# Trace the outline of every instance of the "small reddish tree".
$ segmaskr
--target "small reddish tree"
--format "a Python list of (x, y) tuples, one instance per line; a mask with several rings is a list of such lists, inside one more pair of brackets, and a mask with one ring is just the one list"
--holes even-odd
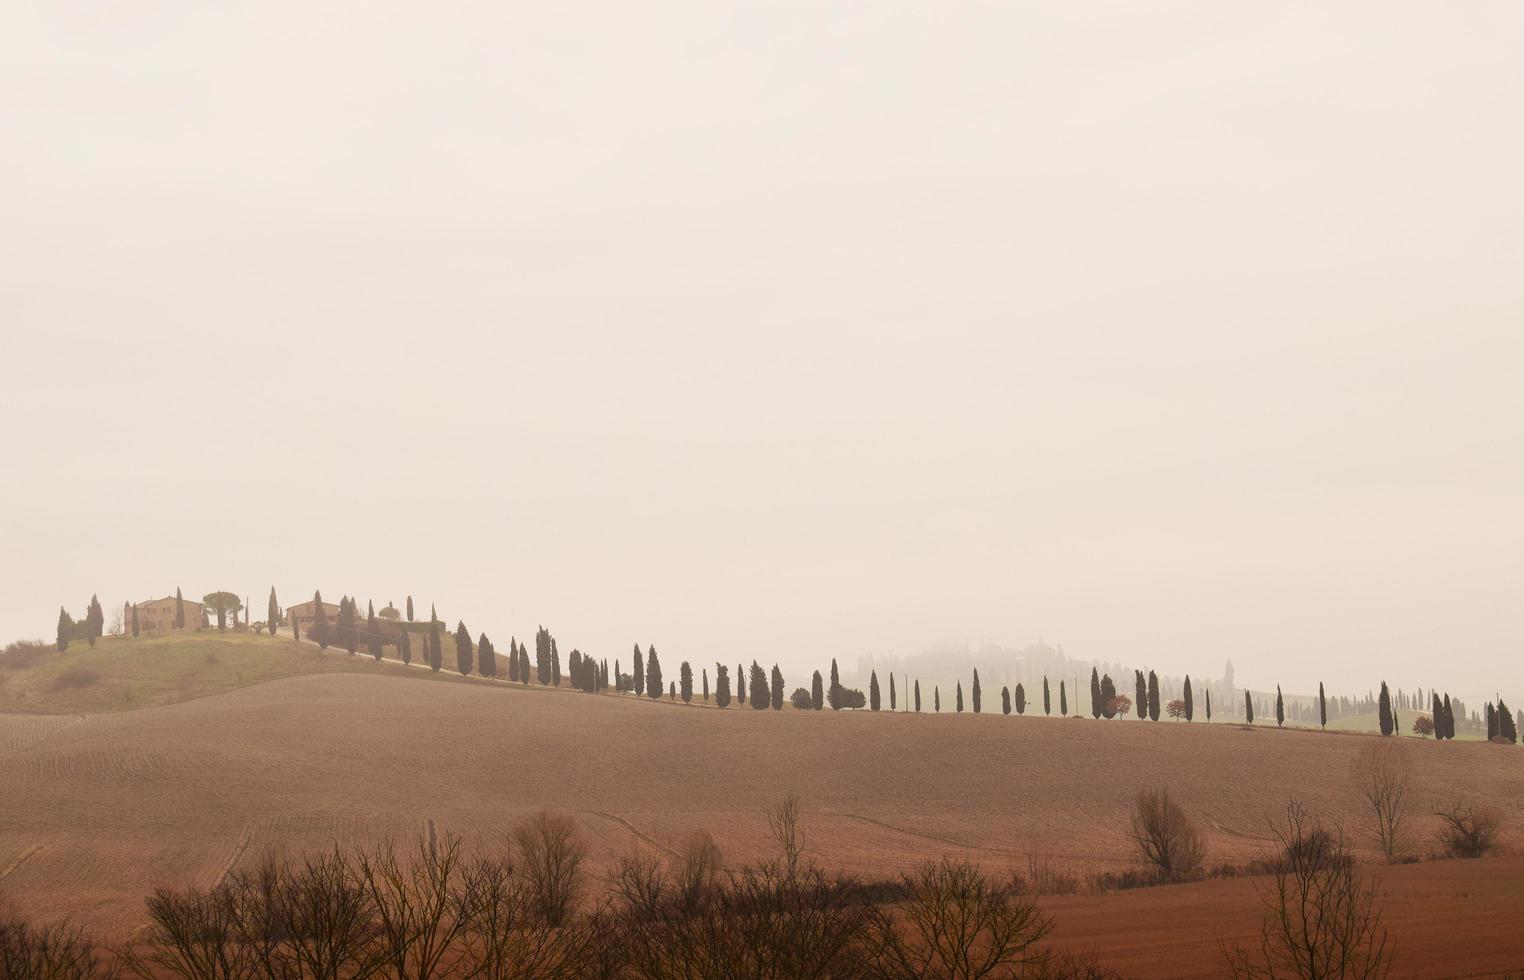
[(1131, 710), (1133, 706), (1133, 700), (1126, 695), (1115, 695), (1107, 701), (1104, 713), (1106, 717), (1126, 716)]
[(1433, 735), (1435, 728), (1433, 721), (1428, 716), (1418, 716), (1414, 722), (1411, 729), (1414, 734), (1418, 734), (1421, 738), (1426, 739)]
[(1169, 701), (1166, 706), (1166, 712), (1168, 716), (1177, 720), (1181, 718), (1186, 717), (1187, 713), (1186, 705), (1184, 699), (1175, 699)]

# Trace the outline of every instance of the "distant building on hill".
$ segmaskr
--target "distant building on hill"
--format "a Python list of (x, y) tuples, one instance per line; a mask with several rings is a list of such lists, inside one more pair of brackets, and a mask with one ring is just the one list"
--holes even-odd
[[(294, 621), (304, 637), (308, 632), (310, 624), (316, 615), (317, 605), (316, 600), (309, 600), (286, 608), (286, 622), (288, 626)], [(336, 623), (339, 611), (338, 605), (326, 602), (322, 602), (322, 607), (330, 625)]]
[[(146, 600), (136, 604), (139, 629), (144, 632), (165, 632), (175, 628), (176, 606), (177, 602), (174, 594), (162, 598)], [(193, 630), (205, 625), (204, 612), (201, 601), (187, 598), (184, 602), (185, 616), (185, 629)], [(124, 629), (130, 633), (132, 611), (130, 606), (124, 609)]]

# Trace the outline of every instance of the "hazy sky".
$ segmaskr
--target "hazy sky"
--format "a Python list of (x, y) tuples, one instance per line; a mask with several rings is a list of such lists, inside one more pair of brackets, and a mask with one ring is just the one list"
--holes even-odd
[(1215, 675), (1230, 656), (1243, 683), (1366, 690), (1381, 679), (1524, 699), (1524, 8), (1518, 3), (1191, 4), (663, 3), (57, 2), (0, 4), (0, 331), (3, 335), (0, 636), (51, 636), (58, 606), (225, 588), (254, 596), (415, 598), (505, 643), (545, 622), (563, 646), (626, 660), (632, 642), (655, 643), (666, 662), (778, 661), (790, 672), (863, 653), (908, 653), (942, 639), (1063, 642), (1069, 654)]

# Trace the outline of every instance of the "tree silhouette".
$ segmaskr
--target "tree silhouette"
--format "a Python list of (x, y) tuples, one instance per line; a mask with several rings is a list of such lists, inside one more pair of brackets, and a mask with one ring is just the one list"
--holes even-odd
[(1002, 714), (1007, 715), (1011, 714), (1011, 700), (1009, 688), (1006, 686), (1002, 686), (1001, 693)]
[(690, 703), (693, 695), (693, 681), (691, 667), (687, 660), (680, 663), (679, 688), (684, 703)]
[(442, 667), (442, 646), (439, 621), (431, 619), (428, 646), (429, 664), (431, 671), (438, 673)]
[(1050, 688), (1048, 678), (1044, 675), (1043, 682), (1043, 708), (1045, 716), (1051, 716), (1051, 699)]
[(414, 607), (412, 595), (408, 595), (406, 599), (406, 617), (409, 622), (414, 622)]
[(897, 708), (897, 703), (895, 679), (892, 670), (890, 674), (889, 693), (890, 710), (894, 712)]
[(771, 672), (771, 682), (770, 701), (772, 709), (781, 711), (783, 705), (785, 682), (779, 666), (775, 663)]
[(1093, 667), (1090, 686), (1091, 702), (1091, 711), (1094, 719), (1099, 719), (1103, 712), (1106, 699), (1103, 693), (1097, 668)]
[(1183, 707), (1183, 715), (1188, 722), (1193, 721), (1194, 710), (1194, 706), (1191, 681), (1189, 675), (1186, 675), (1183, 686), (1183, 695), (1182, 699)]
[(1392, 710), (1390, 695), (1387, 684), (1383, 679), (1381, 685), (1378, 706), (1378, 719), (1381, 735), (1390, 737), (1395, 727), (1395, 723)]
[(174, 628), (178, 630), (184, 629), (185, 625), (185, 614), (183, 598), (181, 590), (178, 586), (176, 592), (176, 600), (174, 620)]
[(496, 678), (496, 666), (495, 649), (486, 634), (482, 632), (478, 641), (478, 674), (483, 677)]
[(1065, 683), (1062, 679), (1060, 685), (1060, 709), (1061, 717), (1067, 717), (1067, 701)]
[(1277, 727), (1283, 727), (1285, 716), (1284, 704), (1280, 685), (1278, 683), (1275, 705), (1275, 711)]
[(702, 669), (702, 688), (703, 698), (706, 703), (710, 701), (710, 693), (709, 682), (707, 674), (707, 668)]
[(281, 616), (281, 608), (278, 603), (275, 589), (272, 585), (269, 596), (267, 614), (267, 629), (270, 635), (275, 635)]
[(660, 699), (663, 689), (662, 673), (657, 652), (652, 644), (648, 649), (646, 661), (646, 675), (645, 684), (648, 697), (653, 700)]
[(131, 605), (131, 635), (137, 638), (140, 634), (140, 625), (137, 607), (135, 603)]
[(458, 621), (458, 625), (454, 635), (457, 657), (457, 668), (463, 677), (470, 673), (473, 665), (473, 654), (471, 640), (467, 629), (462, 621)]
[[(971, 697), (973, 713), (981, 713), (981, 692), (977, 668), (974, 667), (971, 691)], [(961, 712), (961, 704), (959, 709)]]
[(641, 649), (635, 643), (633, 653), (632, 679), (634, 683), (634, 691), (637, 696), (643, 696), (646, 688), (644, 661)]
[(1117, 712), (1113, 706), (1116, 695), (1115, 685), (1108, 673), (1102, 677), (1100, 685), (1101, 702), (1100, 709), (1101, 714), (1108, 719), (1114, 717)]
[(1155, 671), (1149, 670), (1147, 692), (1148, 700), (1148, 713), (1150, 720), (1157, 722), (1160, 716), (1160, 696), (1158, 680)]
[(1498, 718), (1498, 736), (1511, 744), (1518, 743), (1518, 729), (1513, 716), (1504, 701), (1500, 698), (1495, 712)]
[(310, 638), (316, 642), (322, 650), (326, 650), (331, 641), (330, 627), (320, 592), (314, 592), (314, 604), (315, 610), (312, 625), (309, 631)]
[(749, 676), (750, 704), (754, 710), (768, 710), (771, 705), (771, 698), (767, 675), (764, 669), (754, 660), (750, 668)]
[(1134, 702), (1138, 719), (1143, 720), (1148, 716), (1148, 697), (1147, 684), (1143, 672), (1135, 669), (1135, 697)]
[(1319, 687), (1318, 696), (1319, 718), (1320, 728), (1326, 730), (1327, 718), (1327, 703), (1323, 684), (1320, 680)]
[(1017, 715), (1024, 715), (1025, 708), (1027, 702), (1023, 683), (1017, 682), (1014, 699)]
[(554, 637), (551, 635), (550, 644), (550, 658), (551, 680), (553, 686), (559, 688), (561, 682), (562, 674), (557, 643)]
[(1254, 721), (1254, 714), (1252, 697), (1246, 688), (1245, 695), (1245, 703), (1246, 723), (1252, 725)]
[(728, 669), (722, 664), (716, 663), (716, 680), (715, 701), (719, 708), (726, 708), (730, 702), (730, 688), (728, 676)]
[(60, 607), (56, 638), (56, 648), (59, 653), (67, 652), (69, 645), (69, 641), (73, 631), (74, 623), (71, 616), (67, 612), (65, 608)]
[(742, 704), (747, 703), (747, 695), (745, 687), (746, 681), (746, 676), (741, 664), (738, 664), (736, 674), (736, 700)]
[(940, 713), (940, 702), (939, 685), (934, 685), (934, 713)]
[(367, 634), (366, 639), (367, 650), (377, 662), (381, 661), (383, 652), (380, 632), (377, 618), (372, 601), (368, 600), (368, 609), (366, 625)]
[(813, 708), (818, 711), (823, 709), (824, 705), (823, 683), (820, 672), (818, 670), (813, 673), (811, 691), (811, 699)]
[(876, 675), (876, 670), (870, 671), (869, 700), (870, 711), (877, 712), (880, 710), (880, 694), (879, 687)]
[(839, 710), (843, 705), (842, 691), (839, 679), (839, 673), (836, 659), (832, 657), (830, 672), (830, 684), (827, 690), (827, 702), (833, 710)]
[(1205, 692), (1205, 715), (1207, 723), (1210, 724), (1212, 712), (1211, 707), (1211, 692), (1210, 687)]
[(921, 702), (921, 695), (920, 691), (919, 680), (917, 679), (914, 683), (914, 710), (916, 713), (920, 713), (922, 709)]

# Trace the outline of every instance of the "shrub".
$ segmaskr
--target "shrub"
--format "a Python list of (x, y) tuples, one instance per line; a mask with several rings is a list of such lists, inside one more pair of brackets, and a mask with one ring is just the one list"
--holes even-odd
[(92, 668), (82, 667), (74, 667), (65, 671), (56, 677), (52, 683), (52, 688), (56, 690), (78, 689), (92, 686), (100, 680), (100, 675), (98, 671)]
[(1483, 856), (1495, 848), (1503, 819), (1502, 812), (1489, 804), (1478, 805), (1454, 802), (1434, 808), (1434, 815), (1440, 818), (1443, 825), (1438, 837), (1445, 852), (1452, 857), (1474, 858)]
[(794, 708), (802, 710), (810, 710), (814, 708), (812, 693), (807, 689), (803, 687), (799, 687), (790, 695), (790, 703)]
[(30, 667), (41, 661), (50, 650), (48, 645), (39, 640), (15, 641), (7, 644), (0, 654), (0, 668), (12, 670)]
[(1205, 850), (1200, 834), (1179, 805), (1170, 799), (1167, 791), (1140, 790), (1136, 797), (1129, 835), (1145, 862), (1154, 867), (1166, 881), (1181, 881), (1195, 874), (1204, 860)]
[(1273, 829), (1284, 856), (1269, 882), (1255, 885), (1266, 910), (1258, 948), (1222, 947), (1229, 974), (1236, 978), (1309, 977), (1372, 980), (1389, 975), (1394, 952), (1375, 906), (1375, 890), (1363, 884), (1339, 837), (1321, 828), (1298, 803), (1289, 805), (1284, 823)]
[(1013, 976), (1042, 959), (1033, 946), (1052, 929), (1050, 921), (1012, 887), (989, 878), (974, 865), (945, 860), (923, 864), (914, 874), (903, 876), (902, 885), (908, 897), (898, 909), (875, 909), (872, 915), (872, 932), (868, 949), (876, 976), (892, 978)]
[(0, 919), (0, 977), (45, 980), (110, 980), (120, 974), (120, 967), (115, 962), (103, 957), (97, 947), (81, 930), (67, 923), (34, 926), (22, 919), (7, 916)]

